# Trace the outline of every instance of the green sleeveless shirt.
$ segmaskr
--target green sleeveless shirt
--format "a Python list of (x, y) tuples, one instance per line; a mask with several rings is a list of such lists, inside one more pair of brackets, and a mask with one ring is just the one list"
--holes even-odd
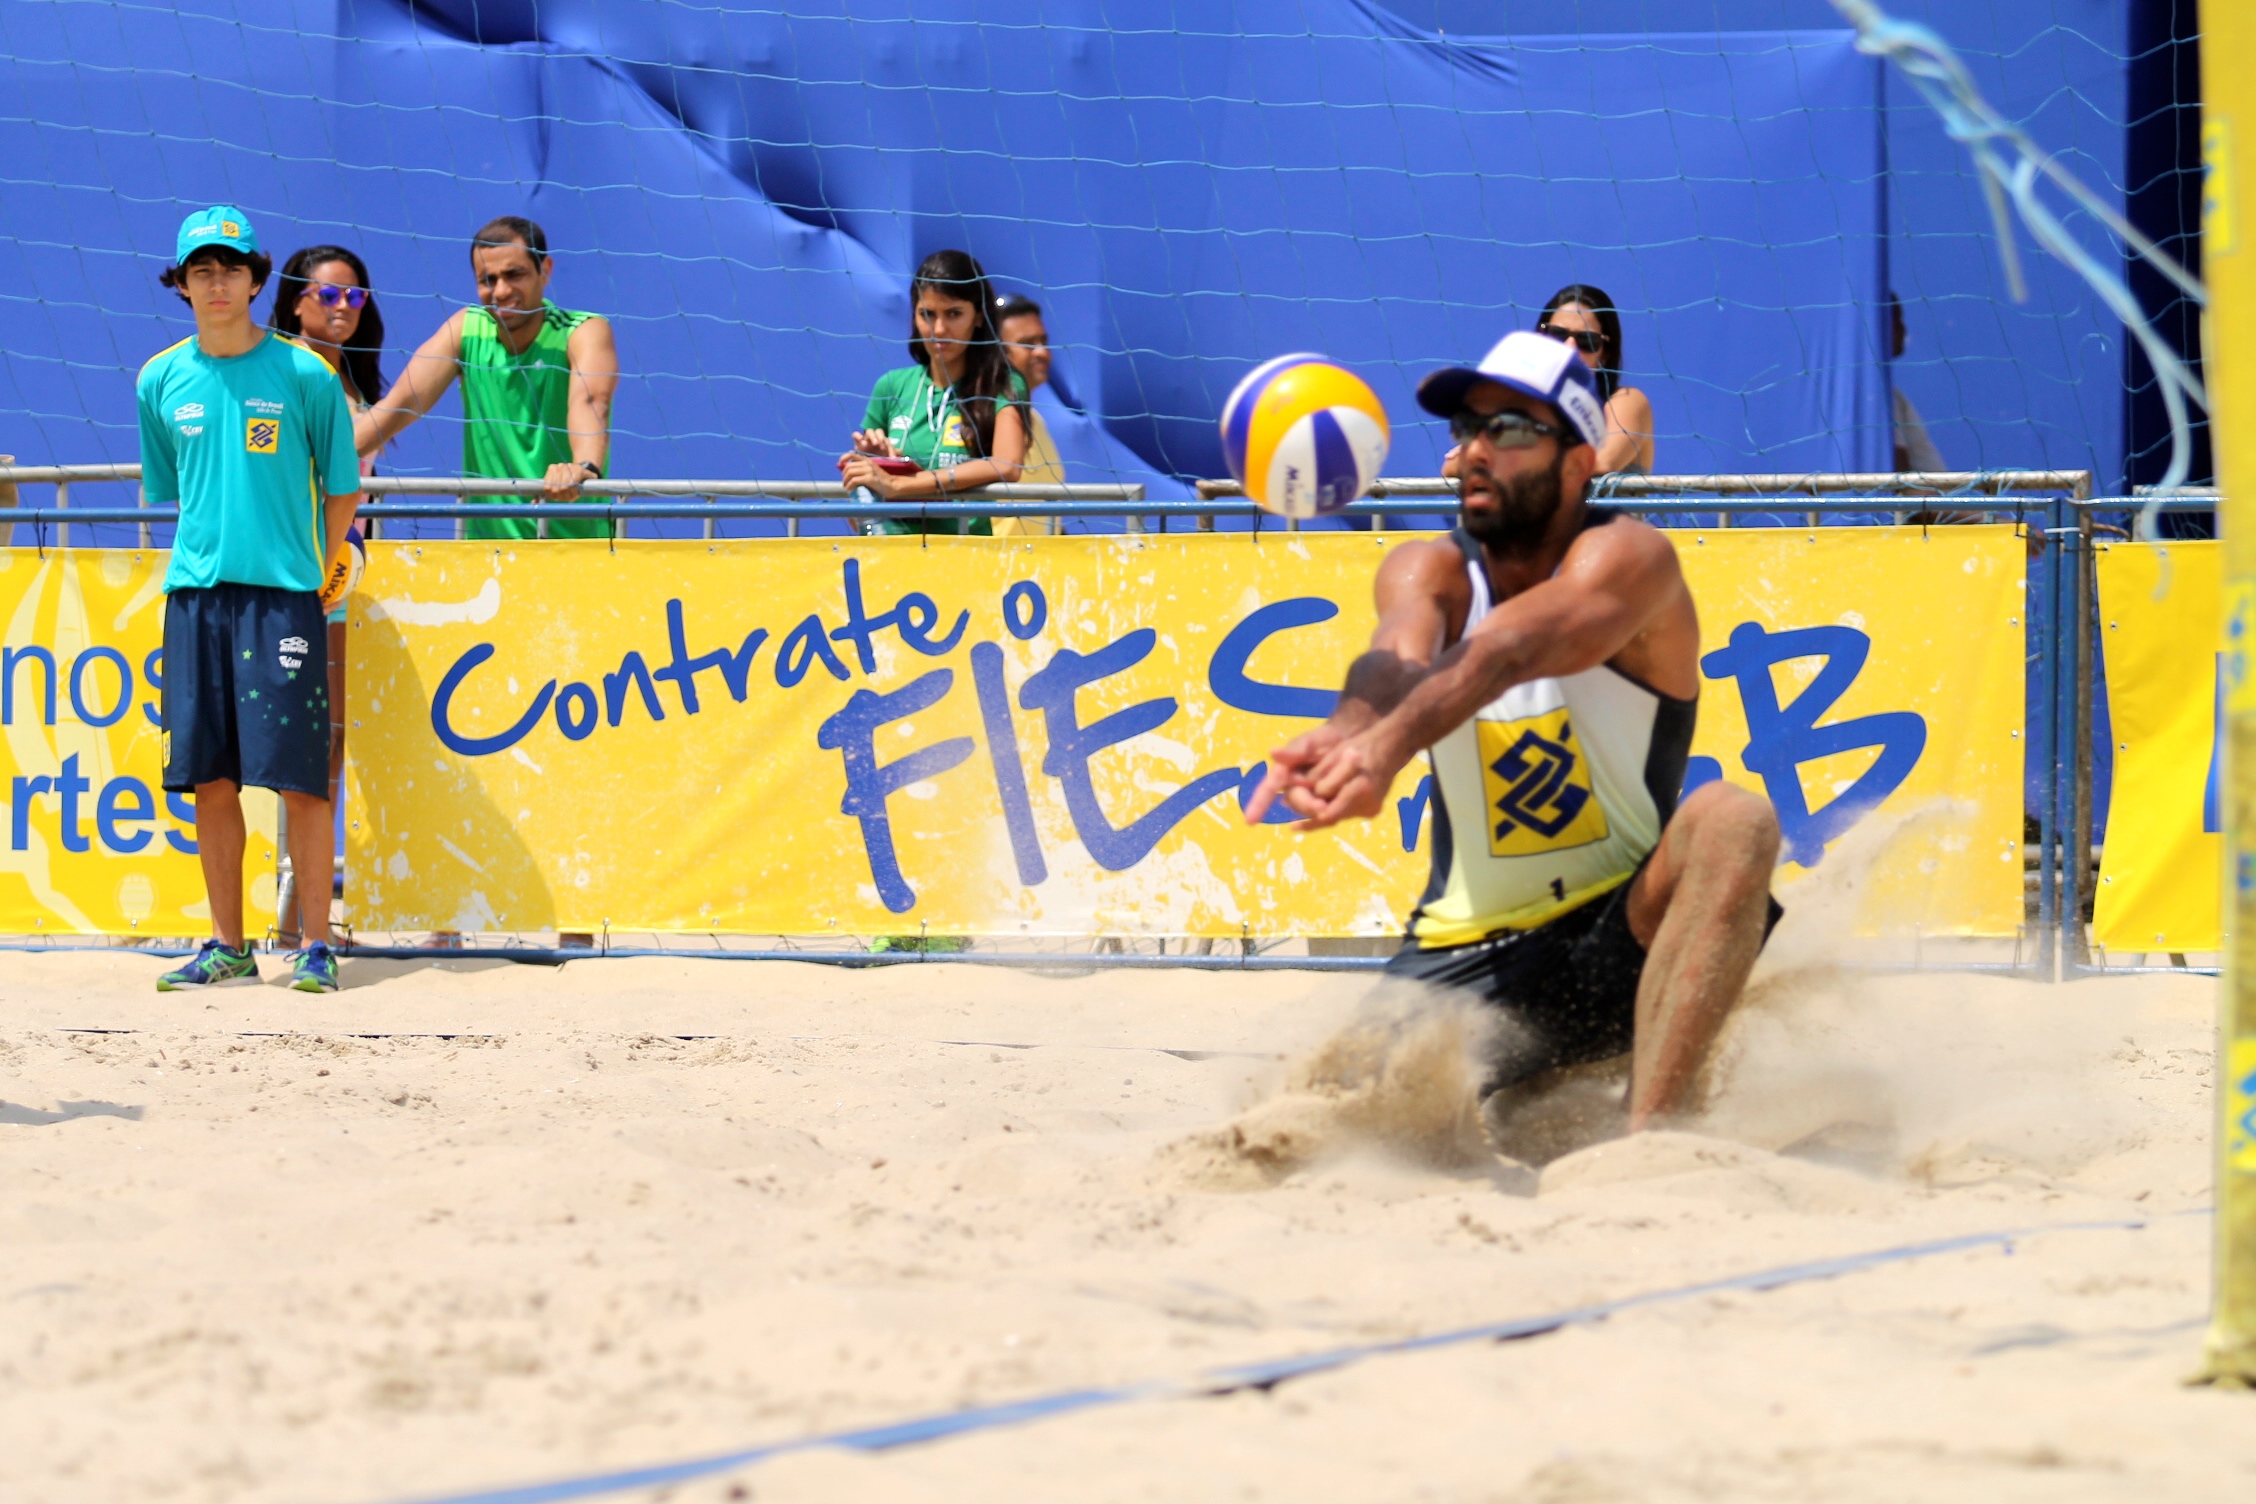
[[(571, 367), (566, 345), (573, 330), (593, 315), (546, 304), (538, 335), (522, 354), (513, 353), (503, 341), (493, 314), (481, 306), (464, 311), (459, 364), (465, 415), (464, 474), (490, 478), (539, 479), (552, 464), (572, 462), (568, 412)], [(527, 519), (472, 520), (464, 530), (469, 538), (536, 538), (539, 525)], [(613, 534), (609, 523), (551, 521), (547, 527), (550, 538), (607, 538)]]

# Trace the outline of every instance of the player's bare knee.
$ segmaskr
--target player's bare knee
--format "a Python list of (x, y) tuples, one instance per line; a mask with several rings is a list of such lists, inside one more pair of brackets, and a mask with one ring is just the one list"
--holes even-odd
[(1714, 873), (1730, 872), (1761, 876), (1765, 882), (1775, 866), (1782, 841), (1776, 815), (1767, 800), (1736, 786), (1718, 782), (1703, 786), (1686, 799), (1678, 814), (1687, 824), (1690, 865)]

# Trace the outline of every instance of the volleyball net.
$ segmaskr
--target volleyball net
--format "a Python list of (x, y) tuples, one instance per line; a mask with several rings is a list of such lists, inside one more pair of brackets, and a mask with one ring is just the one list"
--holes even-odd
[[(1138, 484), (1165, 500), (1225, 472), (1213, 420), (1239, 375), (1280, 350), (1318, 349), (1371, 380), (1395, 421), (1393, 475), (1434, 475), (1448, 438), (1411, 395), (1425, 370), (1474, 358), (1570, 283), (1599, 287), (1621, 312), (1620, 381), (1652, 399), (1656, 470), (1671, 473), (2089, 469), (2104, 492), (2146, 476), (2161, 438), (2138, 393), (2153, 385), (2115, 315), (2068, 269), (2032, 258), (2018, 304), (1991, 245), (1981, 182), (1928, 108), (1818, 0), (1252, 1), (1227, 8), (890, 3), (685, 6), (632, 0), (248, 0), (163, 7), (115, 0), (23, 0), (0, 15), (0, 143), (9, 213), (0, 229), (0, 448), (31, 464), (134, 460), (132, 379), (145, 358), (189, 332), (183, 306), (156, 282), (183, 212), (216, 201), (243, 206), (273, 254), (334, 242), (363, 256), (376, 289), (386, 372), (475, 294), (467, 241), (499, 213), (541, 222), (555, 253), (553, 300), (612, 320), (624, 375), (612, 421), (614, 475), (827, 480), (881, 373), (909, 363), (909, 275), (935, 249), (971, 250), (1001, 292), (1038, 302), (1056, 360), (1035, 400), (1069, 482)], [(2098, 33), (2009, 2), (1954, 39), (1987, 93), (2105, 196), (2168, 239), (2190, 168), (2158, 150), (2185, 110), (2151, 81), (2192, 43), (2119, 18)], [(444, 477), (462, 469), (461, 414), (452, 397), (382, 457), (387, 473)], [(2104, 227), (2072, 205), (2066, 230), (2103, 249)]]

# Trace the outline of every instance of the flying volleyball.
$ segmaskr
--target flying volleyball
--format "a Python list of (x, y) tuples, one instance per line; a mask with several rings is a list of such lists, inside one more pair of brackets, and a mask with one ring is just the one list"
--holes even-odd
[(1229, 395), (1220, 420), (1226, 462), (1248, 497), (1268, 511), (1289, 518), (1305, 518), (1335, 512), (1365, 494), (1377, 480), (1391, 445), (1388, 415), (1372, 389), (1356, 375), (1311, 353), (1296, 353), (1269, 360), (1248, 374)]

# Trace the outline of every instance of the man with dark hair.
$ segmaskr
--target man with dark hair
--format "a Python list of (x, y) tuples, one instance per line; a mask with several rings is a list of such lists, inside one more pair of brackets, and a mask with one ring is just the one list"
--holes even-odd
[[(1032, 400), (1035, 393), (1048, 382), (1053, 359), (1042, 308), (1034, 299), (1019, 294), (1005, 294), (994, 299), (993, 322), (1007, 359), (1025, 381), (1029, 397), (1024, 409), (1029, 425), (1028, 447), (1019, 477), (1021, 483), (1063, 485), (1066, 476), (1047, 426)], [(995, 526), (996, 535), (1049, 535), (1058, 531), (1056, 518), (999, 519)]]
[[(191, 306), (197, 332), (148, 361), (136, 381), (144, 491), (151, 504), (179, 503), (179, 522), (167, 572), (161, 729), (164, 789), (195, 796), (197, 846), (215, 935), (190, 962), (158, 980), (160, 991), (257, 980), (258, 972), (243, 931), (242, 866), (246, 836), (239, 789), (246, 783), (278, 791), (285, 808), (294, 871), (327, 875), (333, 864), (325, 610), (344, 593), (347, 532), (359, 501), (360, 477), (343, 389), (329, 365), (302, 344), (260, 329), (249, 311), (272, 267), (246, 214), (217, 204), (186, 217), (177, 235), (175, 263), (161, 277)], [(304, 905), (304, 946), (294, 959), (293, 988), (332, 993), (339, 986), (325, 903)]]
[(1657, 1126), (1693, 1105), (1703, 1068), (1778, 913), (1768, 891), (1780, 839), (1772, 809), (1755, 794), (1715, 781), (1679, 800), (1700, 684), (1698, 617), (1670, 541), (1652, 526), (1586, 502), (1607, 424), (1589, 367), (1568, 346), (1533, 333), (1512, 333), (1475, 367), (1436, 371), (1419, 386), (1420, 405), (1447, 419), (1460, 446), (1461, 524), (1448, 538), (1391, 549), (1375, 580), (1378, 622), (1371, 649), (1353, 663), (1331, 720), (1277, 751), (1246, 815), (1257, 822), (1279, 798), (1312, 829), (1379, 813), (1398, 772), (1423, 749), (1431, 759), (1433, 874), (1390, 973), (1476, 993), (1509, 1018), (1487, 1085), (1500, 1091), (1560, 1068), (1630, 1054), (1629, 1128)]
[[(605, 475), (611, 407), (618, 380), (618, 360), (611, 326), (599, 315), (562, 309), (545, 298), (553, 267), (542, 227), (520, 216), (500, 216), (479, 230), (470, 247), (480, 306), (455, 313), (417, 351), (389, 393), (356, 421), (358, 452), (371, 455), (432, 408), (459, 374), (465, 414), (463, 472), (471, 477), (544, 480), (547, 501), (577, 501), (582, 480)], [(519, 519), (473, 520), (464, 531), (471, 538), (533, 538), (543, 535), (537, 524)], [(609, 538), (612, 528), (604, 522), (553, 522), (545, 536), (565, 538)]]

